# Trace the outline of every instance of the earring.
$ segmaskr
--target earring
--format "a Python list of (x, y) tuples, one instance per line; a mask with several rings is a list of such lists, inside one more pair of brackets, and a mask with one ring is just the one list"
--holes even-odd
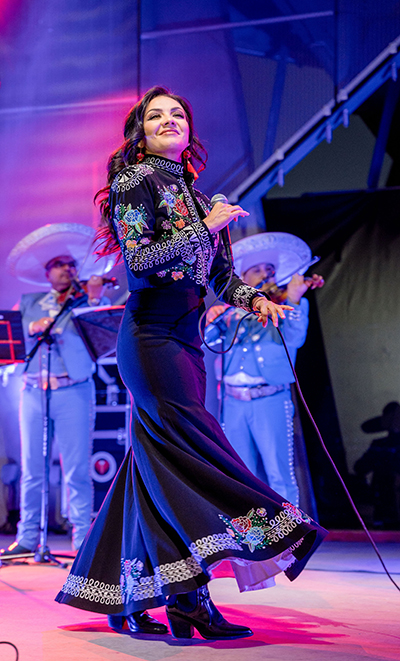
[(138, 149), (136, 156), (136, 160), (139, 164), (142, 161), (145, 155), (145, 150), (144, 146), (139, 143), (137, 146), (137, 151)]
[(145, 155), (145, 145), (143, 144), (143, 140), (140, 140), (138, 144), (136, 146), (136, 162), (139, 163), (142, 161)]
[(189, 149), (185, 149), (182, 154), (182, 158), (185, 163), (186, 170), (193, 175), (194, 180), (195, 182), (198, 178), (198, 174), (197, 172), (190, 161), (191, 157), (191, 153), (190, 153)]
[(190, 161), (187, 161), (186, 164), (186, 170), (193, 175), (194, 180), (195, 182), (198, 178), (198, 174), (194, 167), (193, 166)]

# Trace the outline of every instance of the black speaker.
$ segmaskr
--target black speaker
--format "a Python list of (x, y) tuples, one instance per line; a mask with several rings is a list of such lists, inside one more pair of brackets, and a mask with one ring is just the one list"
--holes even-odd
[(94, 487), (94, 515), (97, 513), (125, 455), (128, 445), (130, 406), (125, 404), (119, 404), (115, 400), (112, 404), (96, 405), (95, 429), (93, 435), (93, 450), (91, 462), (91, 475)]

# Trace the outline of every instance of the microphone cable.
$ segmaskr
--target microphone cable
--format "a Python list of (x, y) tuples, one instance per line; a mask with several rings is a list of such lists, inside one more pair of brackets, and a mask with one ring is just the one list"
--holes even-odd
[(14, 643), (7, 641), (0, 641), (0, 645), (8, 645), (15, 649), (16, 654), (15, 661), (18, 661), (19, 657), (19, 653), (18, 649)]
[[(316, 422), (313, 417), (302, 392), (299, 381), (284, 338), (280, 327), (275, 327), (280, 337), (292, 372), (295, 380), (296, 389), (309, 419), (314, 428), (322, 448), (330, 463), (344, 491), (351, 506), (378, 558), (386, 574), (395, 587), (400, 593), (400, 587), (392, 577), (379, 551), (375, 542), (358, 510), (348, 489), (335, 463), (326, 446)], [(199, 334), (204, 344), (211, 352), (221, 355), (230, 351), (237, 337), (240, 325), (247, 317), (254, 314), (258, 316), (256, 312), (248, 312), (241, 318), (237, 325), (231, 342), (228, 348), (221, 350), (214, 350), (205, 340), (203, 330), (201, 326), (204, 317), (210, 308), (218, 301), (229, 285), (233, 276), (233, 267), (231, 267), (230, 276), (227, 283), (220, 294), (214, 300), (202, 314), (199, 320)], [(267, 293), (264, 293), (267, 299), (271, 300)]]
[(383, 568), (389, 579), (400, 593), (400, 587), (392, 577), (364, 521), (359, 512), (347, 487), (335, 463), (326, 446), (316, 422), (313, 417), (302, 392), (298, 378), (285, 341), (281, 331), (278, 327), (277, 330), (281, 339), (295, 380), (296, 389), (306, 412), (314, 428), (323, 450), (329, 461), (336, 475), (337, 476), (350, 504), (375, 552)]
[[(316, 422), (313, 417), (302, 392), (298, 378), (283, 335), (279, 327), (276, 327), (284, 348), (292, 372), (295, 380), (295, 385), (301, 401), (320, 442), (321, 446), (342, 486), (347, 498), (378, 558), (386, 574), (395, 587), (400, 593), (400, 587), (391, 576), (379, 551), (347, 488), (345, 483), (335, 463), (326, 446)], [(205, 340), (204, 333), (202, 326), (204, 317), (207, 313), (223, 295), (231, 283), (234, 273), (234, 266), (230, 239), (229, 228), (225, 227), (225, 232), (221, 231), (221, 237), (226, 253), (230, 270), (227, 282), (218, 296), (215, 296), (214, 300), (203, 312), (198, 322), (198, 329), (200, 337), (204, 345), (214, 354), (221, 355), (228, 353), (231, 349), (238, 335), (240, 324), (248, 317), (257, 312), (248, 312), (240, 319), (235, 330), (232, 340), (228, 348), (220, 350), (213, 349)], [(212, 207), (217, 202), (228, 203), (228, 199), (222, 194), (215, 194), (211, 200)], [(272, 300), (267, 292), (263, 292), (267, 299)]]

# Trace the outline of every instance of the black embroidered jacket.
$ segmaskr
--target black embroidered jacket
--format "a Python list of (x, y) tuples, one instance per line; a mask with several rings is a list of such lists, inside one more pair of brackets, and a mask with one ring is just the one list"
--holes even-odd
[[(211, 234), (203, 220), (210, 211), (209, 199), (192, 186), (192, 177), (184, 174), (182, 164), (153, 155), (146, 155), (141, 163), (126, 168), (119, 173), (112, 184), (110, 194), (110, 205), (112, 217), (128, 272), (128, 283), (130, 291), (146, 288), (174, 286), (178, 289), (198, 285), (201, 297), (205, 295), (210, 284), (218, 297), (229, 277), (229, 267), (223, 246), (218, 234)], [(250, 311), (252, 299), (259, 292), (243, 283), (235, 274), (223, 298), (225, 302)]]

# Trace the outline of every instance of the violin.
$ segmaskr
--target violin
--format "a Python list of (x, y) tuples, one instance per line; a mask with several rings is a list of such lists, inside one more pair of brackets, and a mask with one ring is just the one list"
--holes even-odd
[[(115, 277), (108, 278), (103, 276), (98, 276), (103, 278), (102, 279), (102, 286), (113, 288), (113, 289), (117, 290), (121, 287), (120, 286), (118, 279)], [(86, 294), (87, 292), (87, 288), (88, 280), (79, 280), (79, 284), (85, 292)]]
[(275, 283), (269, 283), (268, 287), (263, 286), (262, 290), (272, 302), (279, 305), (286, 301), (288, 296), (287, 291), (287, 286), (280, 287)]
[[(256, 288), (261, 290), (274, 303), (279, 305), (285, 302), (288, 298), (287, 285), (281, 286), (273, 282), (262, 281)], [(309, 288), (313, 289), (322, 287), (324, 285), (324, 281), (322, 277), (315, 274), (311, 277), (304, 277), (304, 284)]]
[[(74, 297), (81, 297), (89, 294), (88, 287), (89, 280), (83, 280), (73, 279), (68, 290), (64, 294), (68, 295), (68, 293), (74, 292)], [(102, 279), (101, 285), (99, 282), (100, 287), (106, 286), (107, 287), (112, 287), (115, 289), (119, 289), (120, 286), (118, 280), (114, 277), (108, 278), (100, 276), (95, 276)]]

